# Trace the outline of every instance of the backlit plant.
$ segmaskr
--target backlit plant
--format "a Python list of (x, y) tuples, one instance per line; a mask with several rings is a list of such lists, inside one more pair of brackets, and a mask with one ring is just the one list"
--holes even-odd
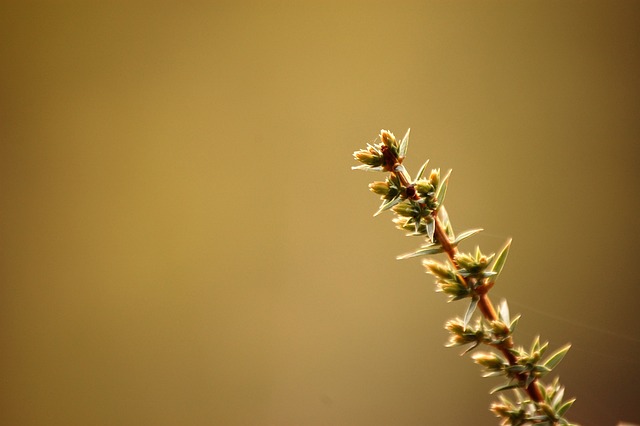
[(571, 425), (564, 415), (576, 399), (564, 400), (564, 387), (560, 385), (557, 378), (546, 385), (542, 379), (556, 367), (570, 349), (568, 344), (547, 356), (548, 343), (543, 343), (537, 337), (528, 349), (515, 345), (513, 335), (520, 317), (511, 318), (506, 300), (494, 307), (488, 295), (504, 267), (510, 247), (510, 240), (499, 254), (483, 254), (478, 247), (473, 253), (461, 253), (458, 248), (460, 242), (482, 231), (477, 229), (455, 234), (444, 206), (450, 172), (443, 177), (438, 169), (434, 169), (426, 176), (428, 160), (412, 179), (402, 163), (406, 156), (409, 139), (409, 130), (399, 143), (391, 131), (381, 130), (380, 143), (368, 144), (366, 148), (355, 152), (354, 157), (362, 164), (352, 169), (387, 173), (385, 181), (375, 181), (369, 185), (370, 190), (381, 197), (382, 202), (375, 215), (389, 209), (395, 214), (394, 221), (397, 227), (411, 235), (425, 238), (426, 242), (414, 251), (397, 257), (403, 259), (445, 253), (446, 262), (429, 259), (423, 261), (426, 271), (435, 277), (438, 292), (446, 293), (450, 301), (466, 300), (468, 304), (464, 316), (447, 321), (445, 328), (450, 332), (449, 346), (467, 346), (464, 354), (482, 346), (488, 348), (486, 352), (476, 352), (472, 355), (473, 361), (483, 368), (485, 377), (502, 377), (506, 380), (490, 391), (498, 394), (498, 400), (491, 405), (491, 411), (500, 418), (502, 425)]

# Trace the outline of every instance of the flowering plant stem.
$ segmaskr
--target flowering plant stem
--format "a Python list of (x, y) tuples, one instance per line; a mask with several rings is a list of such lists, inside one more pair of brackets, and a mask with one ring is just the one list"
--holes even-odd
[[(437, 241), (440, 241), (451, 263), (459, 268), (455, 260), (457, 249), (450, 244), (440, 220), (435, 217), (435, 237)], [(490, 322), (494, 322), (499, 320), (498, 315), (487, 293), (482, 293), (479, 297), (477, 306), (485, 319)], [(506, 338), (498, 348), (503, 354), (511, 366), (517, 365), (517, 360), (515, 356), (511, 351), (514, 346), (512, 337)], [(538, 403), (542, 403), (544, 399), (537, 385), (538, 378), (534, 378), (525, 390), (532, 400)]]
[[(502, 301), (497, 310), (488, 295), (505, 263), (510, 246), (510, 240), (499, 255), (485, 255), (477, 248), (474, 254), (460, 253), (457, 247), (461, 241), (481, 231), (480, 229), (464, 232), (456, 236), (443, 204), (447, 189), (449, 174), (442, 178), (439, 169), (433, 169), (427, 179), (423, 177), (428, 162), (424, 164), (415, 179), (411, 179), (402, 163), (406, 155), (409, 139), (409, 130), (400, 143), (391, 132), (383, 130), (380, 134), (381, 142), (355, 152), (354, 157), (363, 164), (353, 169), (388, 172), (385, 182), (376, 181), (369, 185), (371, 190), (382, 197), (382, 204), (376, 214), (391, 209), (396, 215), (394, 221), (401, 230), (409, 231), (409, 235), (425, 237), (428, 242), (415, 251), (398, 257), (399, 259), (445, 253), (449, 263), (427, 260), (423, 262), (429, 273), (435, 276), (438, 291), (447, 294), (451, 301), (470, 299), (469, 305), (463, 318), (456, 318), (447, 322), (446, 327), (451, 334), (449, 346), (471, 345), (465, 353), (475, 349), (483, 343), (495, 352), (473, 354), (474, 361), (485, 369), (484, 377), (505, 376), (508, 382), (493, 389), (491, 393), (512, 390), (516, 396), (515, 402), (502, 395), (490, 408), (502, 421), (501, 425), (571, 425), (563, 416), (575, 400), (563, 401), (564, 391), (557, 378), (549, 385), (544, 385), (540, 379), (550, 372), (564, 357), (571, 346), (565, 345), (541, 362), (542, 357), (548, 346), (536, 337), (529, 351), (515, 346), (513, 336), (519, 317), (511, 319), (506, 301)], [(476, 309), (481, 314), (472, 325)]]

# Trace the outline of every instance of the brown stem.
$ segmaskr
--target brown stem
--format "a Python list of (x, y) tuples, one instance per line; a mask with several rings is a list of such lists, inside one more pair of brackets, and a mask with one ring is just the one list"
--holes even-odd
[[(435, 217), (435, 231), (434, 235), (436, 240), (443, 248), (452, 264), (457, 268), (460, 268), (455, 259), (457, 248), (452, 245), (447, 237), (446, 232), (439, 218)], [(486, 293), (479, 295), (478, 308), (484, 317), (489, 321), (494, 321), (499, 319), (494, 307), (488, 295)], [(517, 361), (516, 358), (510, 350), (514, 345), (512, 338), (510, 337), (497, 347), (506, 358), (510, 365), (515, 365)], [(542, 394), (536, 385), (537, 379), (534, 379), (530, 385), (526, 388), (526, 392), (532, 400), (539, 403), (544, 401)], [(464, 278), (460, 277), (462, 281), (468, 286)], [(524, 376), (520, 379), (525, 380)]]
[[(451, 262), (459, 270), (459, 266), (455, 258), (457, 252), (457, 248), (451, 244), (444, 228), (439, 218), (435, 214), (435, 228), (434, 237), (441, 246)], [(389, 171), (398, 178), (403, 186), (407, 188), (411, 185), (409, 177), (400, 165), (401, 160), (399, 161), (383, 146), (385, 169)], [(488, 287), (483, 290), (479, 297), (478, 308), (484, 317), (489, 321), (494, 321), (499, 319), (494, 307), (489, 297), (486, 292), (490, 288)], [(510, 351), (514, 346), (513, 339), (510, 337), (497, 347), (505, 357), (510, 365), (516, 365), (517, 361), (515, 355)], [(538, 403), (544, 402), (544, 398), (537, 386), (537, 378), (536, 377), (526, 388), (526, 392), (532, 400)], [(527, 376), (519, 375), (519, 380), (525, 380)], [(460, 277), (463, 283), (468, 286), (464, 277)], [(413, 199), (419, 199), (418, 195), (414, 193)]]

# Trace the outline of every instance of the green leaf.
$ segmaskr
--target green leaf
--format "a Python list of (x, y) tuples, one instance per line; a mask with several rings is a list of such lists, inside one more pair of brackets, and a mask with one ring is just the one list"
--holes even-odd
[[(502, 270), (506, 261), (512, 240), (510, 239), (505, 246), (496, 259), (491, 269), (492, 272), (496, 272), (498, 275)], [(495, 282), (495, 277), (494, 280)]]
[(438, 211), (437, 213), (446, 231), (448, 237), (450, 241), (454, 241), (455, 237), (451, 223), (447, 212), (444, 206), (439, 206)]
[(501, 385), (492, 389), (489, 394), (494, 394), (494, 393), (503, 391), (513, 389), (520, 387), (518, 383), (506, 383), (508, 384)]
[(543, 365), (551, 370), (553, 370), (562, 360), (569, 350), (572, 345), (568, 344), (563, 347), (555, 352), (545, 361)]
[(466, 349), (460, 354), (461, 356), (464, 355), (473, 350), (479, 346), (480, 342), (476, 341), (478, 342), (474, 342), (470, 347)]
[(408, 147), (410, 131), (410, 127), (406, 133), (401, 142), (399, 148), (399, 156), (401, 157), (405, 157)]
[(400, 195), (399, 195), (394, 198), (390, 200), (386, 201), (383, 202), (376, 213), (374, 213), (374, 217), (378, 215), (382, 212), (389, 209), (402, 201), (402, 199)]
[(379, 172), (384, 171), (382, 166), (373, 167), (368, 165), (360, 165), (358, 166), (352, 166), (351, 169), (354, 170), (372, 171)]
[(547, 395), (546, 388), (540, 381), (536, 381), (536, 386), (543, 397), (543, 401), (547, 399)]
[(566, 411), (571, 407), (576, 400), (577, 399), (573, 399), (566, 402), (560, 407), (558, 408), (556, 412), (558, 416), (563, 416)]
[(458, 235), (458, 236), (452, 243), (453, 246), (457, 246), (461, 241), (470, 237), (484, 230), (482, 229), (476, 229), (472, 230), (466, 231)]
[(425, 162), (419, 170), (415, 180), (417, 181), (418, 180), (422, 178), (429, 162), (429, 160), (426, 160)]
[(417, 257), (425, 255), (431, 255), (445, 252), (444, 251), (441, 245), (433, 244), (425, 248), (420, 249), (414, 252), (409, 253), (397, 256), (396, 259), (398, 260), (402, 260), (410, 258)]
[(560, 387), (557, 391), (553, 398), (553, 400), (551, 402), (552, 407), (554, 407), (554, 408), (558, 406), (564, 397), (564, 387)]
[(502, 299), (499, 306), (498, 313), (500, 319), (504, 324), (511, 325), (510, 314), (508, 306), (506, 299)]
[(435, 220), (431, 220), (433, 221), (427, 223), (426, 226), (427, 234), (430, 241), (434, 241), (435, 225)]
[(536, 380), (536, 376), (532, 374), (531, 374), (526, 378), (525, 383), (525, 388), (528, 388), (531, 384), (532, 383)]
[(509, 326), (510, 333), (513, 334), (521, 317), (521, 315), (517, 315), (513, 320)]
[(450, 240), (454, 240), (455, 239), (455, 235), (451, 224), (449, 221), (446, 226), (446, 231), (447, 235)]
[(448, 185), (448, 180), (451, 174), (451, 170), (449, 170), (446, 176), (442, 180), (438, 186), (438, 188), (436, 194), (436, 199), (439, 206), (443, 204), (445, 197)]
[(479, 299), (478, 297), (474, 297), (471, 301), (463, 320), (464, 325), (465, 329), (468, 325), (477, 307), (477, 306)]
[(541, 336), (537, 335), (534, 340), (531, 347), (530, 353), (533, 353), (539, 350), (540, 346), (540, 337)]

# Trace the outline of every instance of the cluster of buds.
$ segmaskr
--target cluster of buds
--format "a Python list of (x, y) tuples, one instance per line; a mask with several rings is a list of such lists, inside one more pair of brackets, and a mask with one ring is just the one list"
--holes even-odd
[(445, 324), (445, 328), (449, 331), (450, 335), (448, 347), (471, 345), (469, 347), (464, 353), (466, 353), (474, 349), (481, 343), (489, 344), (493, 340), (490, 331), (486, 329), (483, 321), (479, 319), (473, 327), (463, 322), (465, 321), (459, 318), (452, 319)]
[[(425, 177), (428, 161), (423, 164), (413, 180), (403, 165), (408, 148), (409, 130), (399, 142), (390, 131), (381, 130), (380, 141), (354, 153), (354, 158), (363, 164), (352, 169), (389, 173), (385, 180), (372, 182), (368, 188), (383, 200), (375, 215), (390, 209), (395, 215), (394, 221), (397, 227), (412, 236), (422, 236), (427, 241), (416, 250), (397, 257), (401, 259), (445, 253), (449, 263), (428, 260), (422, 261), (428, 272), (435, 277), (437, 290), (449, 296), (449, 301), (470, 300), (464, 317), (448, 321), (445, 327), (450, 332), (449, 346), (469, 346), (465, 353), (485, 344), (495, 352), (474, 353), (473, 360), (483, 368), (485, 377), (503, 376), (507, 379), (505, 383), (493, 389), (491, 393), (512, 389), (520, 396), (515, 404), (503, 397), (490, 408), (503, 420), (503, 425), (552, 424), (570, 425), (563, 416), (574, 401), (562, 402), (564, 391), (556, 382), (550, 387), (545, 387), (539, 379), (549, 373), (566, 355), (569, 345), (558, 350), (542, 361), (543, 356), (549, 345), (536, 338), (530, 351), (514, 347), (513, 334), (520, 316), (511, 320), (506, 300), (495, 309), (486, 295), (494, 285), (505, 264), (511, 241), (497, 254), (483, 254), (478, 247), (473, 254), (457, 252), (459, 243), (483, 230), (473, 229), (456, 235), (443, 204), (447, 190), (450, 172), (441, 178), (440, 169), (432, 169), (429, 176)], [(470, 324), (478, 307), (482, 314), (472, 327)]]
[(560, 385), (557, 377), (549, 386), (545, 386), (538, 383), (537, 387), (542, 396), (542, 401), (534, 401), (522, 395), (519, 390), (515, 390), (517, 401), (513, 401), (501, 394), (498, 402), (492, 404), (490, 410), (498, 417), (502, 419), (502, 425), (516, 426), (536, 424), (543, 425), (571, 425), (563, 416), (566, 412), (574, 403), (575, 399), (564, 401), (564, 387)]
[(402, 163), (407, 152), (410, 130), (399, 143), (391, 131), (382, 130), (380, 134), (380, 143), (367, 145), (367, 148), (354, 152), (354, 158), (363, 164), (352, 168), (360, 170), (389, 172), (390, 174), (385, 181), (375, 181), (369, 185), (370, 190), (381, 197), (382, 203), (375, 215), (391, 208), (397, 216), (396, 223), (399, 228), (409, 231), (413, 235), (426, 235), (432, 243), (434, 239), (435, 224), (434, 217), (439, 207), (442, 203), (446, 187), (446, 181), (441, 180), (440, 171), (436, 169), (432, 170), (428, 178), (424, 177), (428, 161), (422, 166), (415, 179), (411, 179)]

